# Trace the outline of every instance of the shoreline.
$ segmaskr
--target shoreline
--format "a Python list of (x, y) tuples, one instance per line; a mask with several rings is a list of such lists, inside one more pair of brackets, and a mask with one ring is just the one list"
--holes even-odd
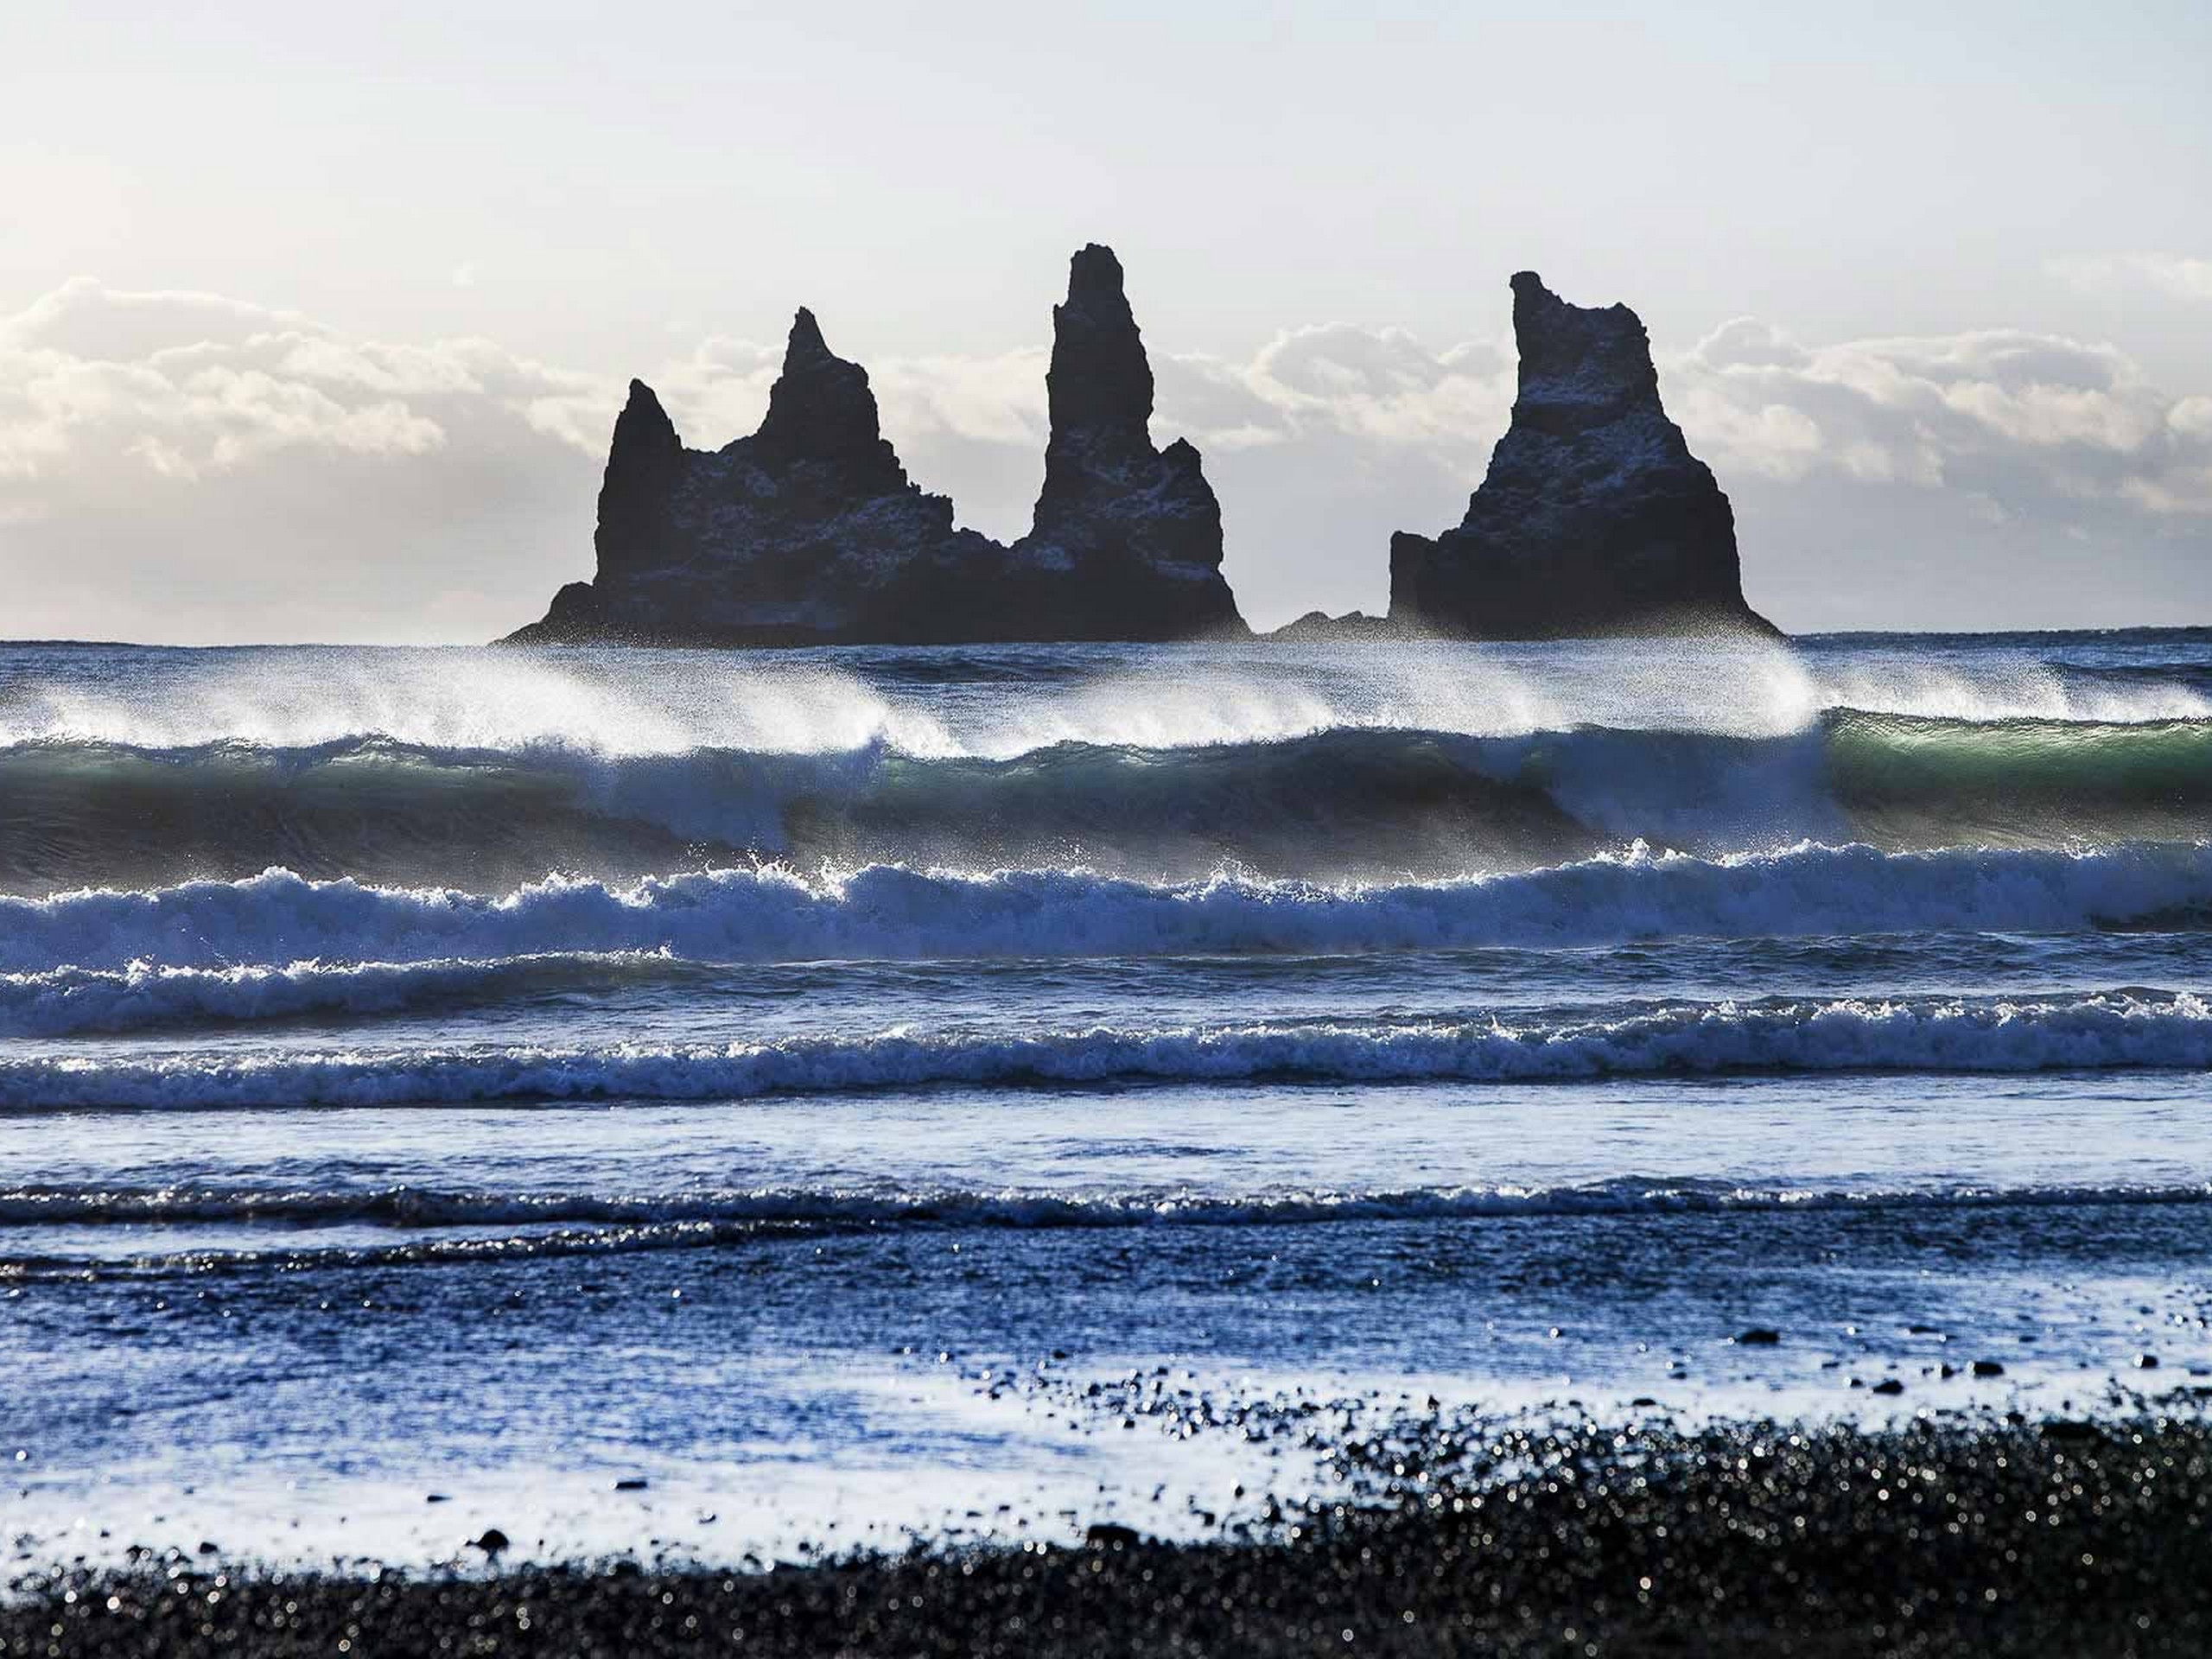
[(1173, 1544), (1101, 1523), (1081, 1547), (921, 1547), (739, 1573), (637, 1560), (351, 1577), (272, 1572), (171, 1554), (118, 1572), (61, 1569), (17, 1578), (0, 1602), (0, 1654), (395, 1653), (450, 1650), (476, 1653), (958, 1653), (1690, 1652), (2134, 1654), (2202, 1652), (2212, 1642), (2212, 1420), (2194, 1394), (2088, 1421), (1928, 1417), (1880, 1429), (1745, 1421), (1697, 1428), (1589, 1421), (1548, 1429), (1427, 1410), (1348, 1428), (1331, 1450), (1343, 1479), (1325, 1500), (1278, 1494), (1267, 1525)]

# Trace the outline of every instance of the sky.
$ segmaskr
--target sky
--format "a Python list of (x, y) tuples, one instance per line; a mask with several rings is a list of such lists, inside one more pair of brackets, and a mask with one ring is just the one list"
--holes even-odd
[(1160, 385), (1154, 440), (1191, 436), (1223, 501), (1230, 583), (1255, 625), (1386, 602), (1389, 534), (1457, 523), (1512, 402), (1509, 275), (1533, 267), (1570, 301), (1630, 303), (1649, 327), (1667, 405), (1736, 504), (1747, 596), (1789, 630), (2212, 623), (2212, 8), (2198, 3), (1657, 6), (1159, 3), (529, 4), (25, 4), (10, 8), (0, 111), (0, 635), (176, 640), (479, 641), (537, 617), (558, 583), (590, 574), (592, 497), (627, 378), (651, 380), (692, 445), (715, 448), (757, 424), (791, 310), (814, 308), (833, 348), (867, 365), (909, 474), (989, 534), (1020, 534), (1042, 476), (1045, 353), (1071, 251), (1096, 239), (1119, 251)]

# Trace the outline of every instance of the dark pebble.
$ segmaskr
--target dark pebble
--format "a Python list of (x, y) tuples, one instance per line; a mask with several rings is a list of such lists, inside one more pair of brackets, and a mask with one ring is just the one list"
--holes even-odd
[(1886, 1395), (1897, 1395), (1904, 1392), (1904, 1385), (1897, 1378), (1886, 1378), (1872, 1385), (1872, 1393)]
[(1744, 1345), (1776, 1345), (1781, 1339), (1779, 1332), (1770, 1328), (1754, 1327), (1738, 1333), (1734, 1339), (1736, 1343)]
[(2000, 1363), (1990, 1360), (1976, 1360), (1971, 1367), (1973, 1375), (1978, 1377), (1991, 1377), (2005, 1375), (2005, 1368)]
[(616, 1480), (613, 1489), (618, 1491), (635, 1491), (647, 1489), (649, 1483), (645, 1478), (627, 1478)]
[[(1021, 1655), (1022, 1659), (1103, 1659), (1110, 1655), (1493, 1655), (1510, 1659), (1595, 1652), (1607, 1659), (1738, 1654), (2041, 1656), (2204, 1656), (2212, 1643), (2212, 1424), (2166, 1413), (2087, 1424), (1916, 1423), (1893, 1430), (1763, 1425), (1491, 1429), (1451, 1419), (1383, 1431), (1431, 1474), (1420, 1489), (1283, 1505), (1284, 1528), (1243, 1540), (1173, 1546), (1103, 1522), (1087, 1535), (1107, 1548), (923, 1548), (749, 1571), (608, 1566), (455, 1573), (287, 1574), (151, 1562), (111, 1573), (77, 1567), (14, 1581), (0, 1601), (0, 1653), (131, 1659), (410, 1654), (657, 1656), (731, 1650), (754, 1656)], [(2075, 1431), (2102, 1437), (2094, 1458), (2067, 1443)]]
[(496, 1555), (508, 1548), (511, 1541), (504, 1532), (495, 1527), (487, 1529), (472, 1542), (473, 1547), (489, 1555)]

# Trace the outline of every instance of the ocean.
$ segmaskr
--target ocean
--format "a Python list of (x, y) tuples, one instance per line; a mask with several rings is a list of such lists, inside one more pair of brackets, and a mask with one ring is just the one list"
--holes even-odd
[(1244, 1402), (1357, 1418), (1430, 1399), (1543, 1418), (1884, 1421), (1938, 1411), (2080, 1412), (2212, 1373), (2212, 630), (1583, 645), (1249, 644), (754, 652), (0, 645), (0, 1429), (8, 1541), (19, 1565), (118, 1560), (133, 1545), (309, 1567), (453, 1560), (487, 1527), (537, 1561), (645, 1555), (734, 1565), (906, 1540), (1068, 1540), (1105, 1521), (1166, 1538), (1206, 1536), (1332, 1489), (1327, 1459), (1240, 1427)]

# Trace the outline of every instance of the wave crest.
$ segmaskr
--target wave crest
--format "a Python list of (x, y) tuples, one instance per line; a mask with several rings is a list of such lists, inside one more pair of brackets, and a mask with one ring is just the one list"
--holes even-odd
[[(450, 977), (480, 970), (452, 966), (559, 954), (660, 952), (702, 962), (1290, 953), (1595, 944), (1677, 937), (1765, 938), (1949, 931), (2073, 931), (2093, 926), (2203, 925), (2212, 915), (2212, 846), (2181, 843), (2071, 852), (1982, 849), (1888, 855), (1860, 844), (1712, 859), (1640, 849), (1535, 871), (1433, 882), (1327, 885), (1220, 874), (1198, 882), (1154, 884), (1076, 869), (966, 874), (880, 866), (810, 881), (785, 868), (720, 870), (620, 885), (555, 878), (495, 899), (448, 889), (382, 888), (272, 870), (241, 881), (196, 882), (141, 892), (93, 890), (0, 904), (0, 1008), (111, 998), (118, 986), (38, 978), (68, 968), (139, 978), (118, 988), (219, 1012), (221, 1001), (259, 994), (242, 965), (281, 969), (298, 983), (355, 994), (329, 964), (361, 964), (361, 982), (382, 982), (376, 964), (414, 964)], [(200, 979), (147, 974), (153, 968), (202, 970)]]
[(1141, 1029), (1104, 1027), (1026, 1034), (893, 1031), (865, 1037), (802, 1037), (779, 1042), (557, 1048), (512, 1046), (379, 1053), (179, 1054), (151, 1058), (0, 1059), (0, 1107), (11, 1109), (245, 1108), (550, 1099), (734, 1100), (768, 1095), (952, 1085), (1002, 1088), (1150, 1082), (1507, 1082), (1749, 1071), (1993, 1072), (2212, 1066), (2212, 1008), (2193, 994), (2124, 991), (2041, 1000), (1909, 999), (1670, 1006), (1617, 1020), (1507, 1024), (1501, 1020), (1408, 1024), (1308, 1023)]
[(1807, 729), (1777, 736), (1597, 726), (1489, 736), (1401, 727), (1342, 726), (1271, 739), (1156, 747), (1068, 740), (1007, 755), (913, 751), (882, 736), (848, 748), (804, 752), (718, 747), (625, 756), (548, 740), (508, 747), (454, 747), (357, 736), (295, 747), (231, 741), (170, 749), (50, 739), (0, 747), (0, 887), (37, 893), (95, 882), (154, 886), (195, 874), (236, 878), (277, 863), (315, 877), (506, 887), (556, 868), (612, 880), (751, 858), (980, 868), (1086, 865), (1126, 874), (1189, 879), (1228, 863), (1287, 876), (1376, 879), (1544, 866), (1640, 840), (1707, 854), (1862, 838), (1895, 850), (1967, 844), (2044, 845), (2212, 836), (2212, 720), (2104, 724), (2048, 719), (1980, 722), (1836, 709)]

